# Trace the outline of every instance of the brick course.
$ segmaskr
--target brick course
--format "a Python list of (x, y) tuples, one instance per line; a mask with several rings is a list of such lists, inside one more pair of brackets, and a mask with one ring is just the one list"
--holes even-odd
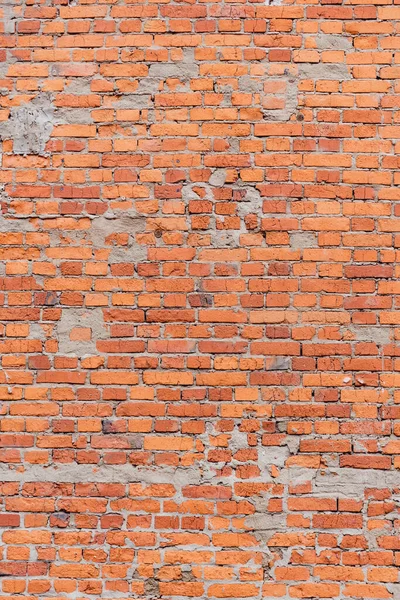
[(0, 179), (0, 354), (0, 474), (1, 600), (50, 598), (56, 600), (105, 598), (130, 599), (399, 599), (400, 425), (400, 283), (399, 279), (400, 215), (400, 6), (397, 0), (213, 1), (48, 0), (2, 1), (0, 44), (0, 136), (2, 152)]

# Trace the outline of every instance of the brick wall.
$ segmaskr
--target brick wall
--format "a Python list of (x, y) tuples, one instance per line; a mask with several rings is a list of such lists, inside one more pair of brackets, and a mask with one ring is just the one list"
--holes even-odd
[(2, 368), (0, 375), (0, 600), (90, 600), (100, 598), (156, 600), (270, 598), (399, 599), (400, 528), (400, 344), (399, 222), (400, 78), (400, 3), (387, 0), (212, 1), (20, 0), (2, 3), (3, 31), (0, 38), (0, 133), (2, 152), (0, 179), (0, 345)]

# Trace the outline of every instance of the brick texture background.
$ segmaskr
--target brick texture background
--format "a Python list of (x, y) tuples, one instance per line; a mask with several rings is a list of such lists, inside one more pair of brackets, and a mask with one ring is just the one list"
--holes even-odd
[(0, 133), (2, 152), (0, 179), (0, 345), (2, 370), (0, 374), (0, 598), (37, 600), (146, 599), (400, 599), (400, 527), (400, 285), (398, 264), (400, 240), (400, 3), (396, 0), (297, 0), (291, 3), (257, 1), (89, 0), (3, 0), (0, 45)]

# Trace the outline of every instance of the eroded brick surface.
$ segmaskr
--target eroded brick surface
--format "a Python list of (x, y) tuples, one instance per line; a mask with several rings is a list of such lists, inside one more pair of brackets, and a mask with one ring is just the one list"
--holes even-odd
[(79, 1), (3, 1), (0, 61), (0, 259), (0, 476), (1, 600), (180, 599), (399, 599), (400, 521), (399, 268), (399, 258), (400, 8), (396, 0), (335, 0), (280, 2)]

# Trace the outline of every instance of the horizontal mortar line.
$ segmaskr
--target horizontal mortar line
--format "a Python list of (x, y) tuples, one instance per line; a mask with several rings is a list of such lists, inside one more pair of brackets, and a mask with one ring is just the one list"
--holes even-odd
[(107, 483), (130, 483), (134, 482), (153, 483), (173, 483), (183, 485), (198, 484), (202, 477), (199, 469), (187, 468), (189, 469), (167, 467), (163, 468), (158, 467), (146, 468), (129, 465), (104, 465), (97, 467), (91, 465), (61, 464), (56, 467), (45, 467), (41, 465), (25, 466), (24, 471), (12, 470), (7, 464), (0, 464), (0, 481), (39, 482), (52, 482), (59, 483), (63, 482), (78, 483), (102, 482)]
[[(232, 485), (232, 481), (223, 478), (208, 476), (197, 467), (182, 468), (164, 467), (135, 467), (131, 465), (102, 465), (98, 467), (90, 465), (62, 464), (56, 467), (45, 467), (41, 465), (34, 465), (26, 466), (24, 471), (13, 469), (6, 464), (0, 464), (0, 480), (4, 482), (8, 481), (21, 482), (90, 483), (120, 483), (125, 484), (141, 482), (148, 484), (157, 484), (170, 483), (179, 487), (190, 485)], [(297, 467), (282, 468), (279, 478), (263, 478), (263, 483), (273, 483), (290, 484), (308, 481), (313, 481), (315, 489), (313, 494), (332, 494), (345, 497), (357, 495), (366, 487), (399, 486), (399, 475), (398, 471), (383, 472), (378, 469), (370, 469), (366, 471), (352, 468), (325, 470), (323, 474), (320, 470)]]

